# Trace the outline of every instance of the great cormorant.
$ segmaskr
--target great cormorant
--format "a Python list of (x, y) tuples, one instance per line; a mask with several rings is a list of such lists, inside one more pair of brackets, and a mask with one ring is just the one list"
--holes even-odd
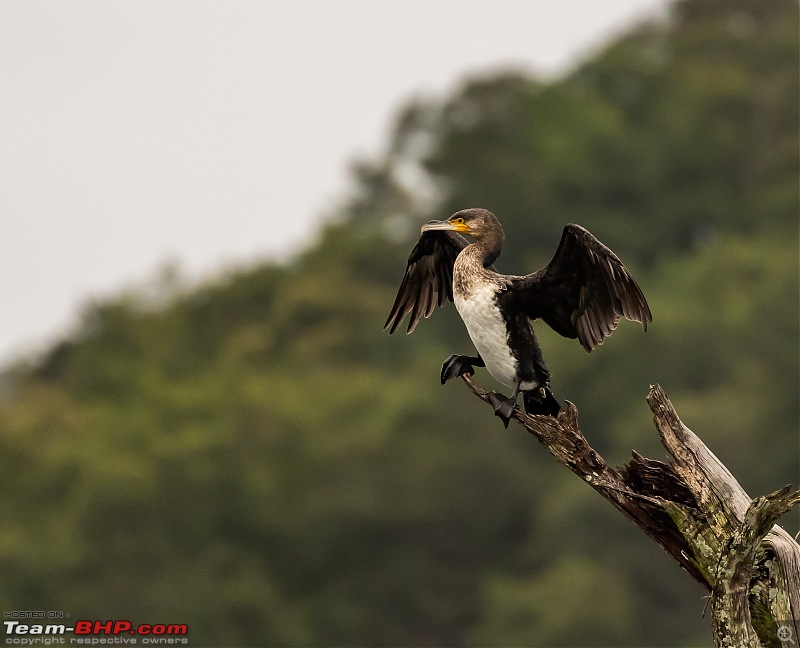
[[(645, 332), (652, 316), (642, 291), (615, 253), (579, 225), (566, 224), (554, 257), (544, 268), (525, 276), (501, 275), (492, 266), (501, 252), (505, 233), (497, 217), (487, 210), (475, 208), (458, 211), (445, 221), (430, 221), (422, 226), (420, 238), (410, 254), (405, 274), (385, 326), (392, 334), (406, 316), (411, 314), (407, 332), (411, 334), (422, 317), (429, 317), (437, 305), (453, 301), (478, 352), (477, 356), (452, 355), (443, 363), (440, 382), (462, 375), (474, 373), (474, 366), (486, 367), (495, 380), (515, 389), (511, 398), (492, 393), (491, 398), (495, 411), (507, 427), (520, 391), (528, 413), (556, 415), (561, 408), (549, 390), (550, 374), (530, 322), (540, 318), (562, 336), (578, 340), (589, 353), (615, 330), (620, 317), (642, 323)], [(471, 236), (476, 241), (471, 244), (460, 234)]]

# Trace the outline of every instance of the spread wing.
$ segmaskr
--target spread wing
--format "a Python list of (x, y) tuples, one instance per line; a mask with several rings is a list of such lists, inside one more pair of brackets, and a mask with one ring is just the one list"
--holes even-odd
[(469, 243), (463, 236), (451, 231), (427, 231), (422, 233), (417, 243), (409, 256), (407, 268), (384, 329), (389, 328), (390, 334), (395, 331), (407, 314), (411, 313), (407, 334), (413, 332), (422, 317), (429, 317), (437, 305), (441, 306), (448, 300), (453, 301), (453, 269), (456, 257)]
[(561, 240), (553, 258), (548, 265), (533, 274), (512, 279), (506, 298), (514, 301), (532, 319), (540, 317), (561, 336), (578, 339), (586, 351), (590, 352), (604, 341), (615, 329), (621, 317), (642, 323), (645, 332), (652, 315), (642, 291), (616, 254), (585, 229), (570, 223), (564, 228)]

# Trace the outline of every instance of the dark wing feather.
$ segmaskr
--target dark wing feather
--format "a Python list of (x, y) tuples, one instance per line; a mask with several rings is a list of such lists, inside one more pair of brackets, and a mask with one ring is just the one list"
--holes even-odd
[(448, 300), (453, 301), (452, 277), (455, 258), (469, 243), (463, 236), (451, 231), (428, 231), (422, 233), (417, 243), (409, 256), (407, 268), (384, 329), (389, 328), (390, 334), (395, 331), (407, 314), (411, 313), (407, 334), (413, 332), (422, 317), (429, 317), (437, 305), (441, 306)]
[(515, 300), (531, 319), (541, 317), (550, 327), (563, 336), (578, 339), (586, 351), (590, 352), (615, 330), (620, 317), (642, 323), (645, 332), (652, 315), (642, 291), (615, 253), (582, 227), (571, 224), (565, 227), (557, 251), (548, 265), (533, 274), (512, 279), (509, 289), (514, 295)]

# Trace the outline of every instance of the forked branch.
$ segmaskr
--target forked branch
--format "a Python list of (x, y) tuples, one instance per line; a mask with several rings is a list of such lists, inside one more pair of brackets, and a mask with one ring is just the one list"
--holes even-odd
[[(711, 594), (712, 629), (717, 646), (753, 647), (797, 640), (800, 623), (800, 545), (775, 521), (800, 501), (800, 493), (788, 486), (753, 501), (730, 472), (691, 430), (683, 424), (664, 391), (653, 385), (647, 398), (662, 443), (671, 456), (667, 463), (636, 454), (622, 467), (610, 467), (588, 442), (578, 426), (578, 410), (570, 401), (557, 417), (528, 415), (517, 407), (511, 416), (546, 447), (556, 460), (581, 478), (655, 541)], [(463, 375), (464, 382), (475, 395), (489, 403), (488, 392), (476, 385), (470, 375)]]

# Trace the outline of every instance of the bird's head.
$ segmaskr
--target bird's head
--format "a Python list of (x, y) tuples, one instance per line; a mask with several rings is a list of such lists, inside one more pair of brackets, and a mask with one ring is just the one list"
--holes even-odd
[(495, 215), (486, 209), (478, 208), (471, 208), (458, 211), (445, 221), (432, 220), (421, 227), (422, 232), (440, 230), (453, 231), (470, 236), (478, 241), (491, 237), (503, 240), (504, 236), (503, 228)]

